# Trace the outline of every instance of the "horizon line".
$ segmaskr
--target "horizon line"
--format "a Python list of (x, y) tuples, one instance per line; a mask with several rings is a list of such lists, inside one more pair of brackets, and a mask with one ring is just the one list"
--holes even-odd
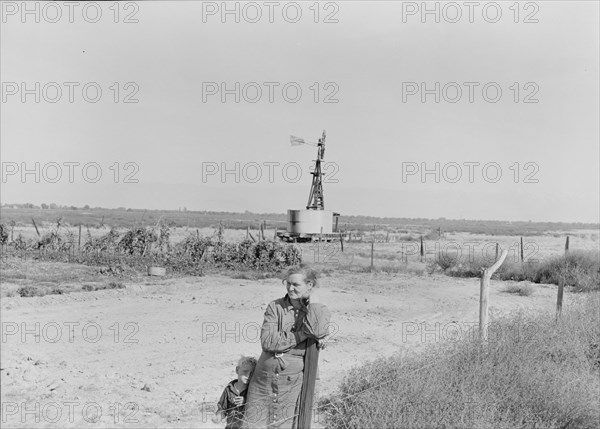
[[(34, 203), (11, 203), (1, 202), (0, 209), (14, 209), (47, 210), (67, 210), (75, 207), (77, 211), (84, 210), (104, 210), (127, 211), (151, 211), (162, 212), (185, 213), (193, 213), (202, 214), (213, 213), (251, 215), (278, 215), (285, 216), (288, 212), (254, 212), (246, 210), (242, 211), (202, 210), (192, 210), (182, 207), (186, 210), (167, 208), (155, 209), (151, 208), (117, 207), (104, 207), (96, 206), (85, 209), (82, 207), (63, 205), (59, 205), (55, 208), (42, 208), (41, 205), (35, 205)], [(448, 218), (444, 217), (432, 218), (422, 217), (377, 216), (358, 214), (344, 214), (340, 213), (340, 218), (346, 217), (359, 217), (377, 219), (406, 220), (447, 221), (466, 222), (475, 222), (479, 221), (505, 223), (522, 223), (555, 224), (582, 225), (590, 225), (600, 229), (600, 222), (551, 221), (535, 220), (509, 220), (487, 219)], [(36, 207), (6, 207), (16, 205), (25, 205), (31, 204)]]

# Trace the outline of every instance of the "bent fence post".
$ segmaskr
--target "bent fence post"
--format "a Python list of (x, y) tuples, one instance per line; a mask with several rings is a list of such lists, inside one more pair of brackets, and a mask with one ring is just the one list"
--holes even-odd
[(500, 257), (491, 267), (482, 270), (480, 282), (480, 298), (479, 321), (479, 331), (481, 340), (487, 340), (488, 311), (489, 297), (489, 288), (491, 276), (503, 263), (508, 253), (506, 249), (503, 249)]

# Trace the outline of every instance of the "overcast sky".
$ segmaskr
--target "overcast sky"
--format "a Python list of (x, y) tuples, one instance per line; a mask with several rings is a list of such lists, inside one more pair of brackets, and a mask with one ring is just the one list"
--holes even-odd
[[(273, 212), (305, 207), (311, 183), (310, 166), (316, 155), (316, 147), (290, 145), (290, 134), (314, 142), (327, 130), (325, 208), (344, 214), (408, 217), (599, 222), (599, 2), (522, 2), (517, 9), (512, 2), (482, 2), (471, 10), (463, 3), (427, 3), (432, 13), (422, 15), (421, 2), (342, 2), (302, 3), (228, 2), (233, 13), (222, 15), (221, 2), (174, 1), (103, 4), (99, 18), (94, 5), (70, 9), (61, 2), (51, 8), (32, 1), (28, 6), (33, 12), (23, 15), (21, 2), (2, 2), (1, 54), (2, 108), (1, 117), (2, 203), (23, 202), (116, 207)], [(22, 177), (23, 166), (33, 172)], [(223, 166), (231, 172), (221, 175)]]

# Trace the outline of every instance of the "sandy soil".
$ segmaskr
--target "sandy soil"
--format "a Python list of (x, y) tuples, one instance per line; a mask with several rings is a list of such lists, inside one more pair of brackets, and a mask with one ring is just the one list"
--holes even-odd
[[(126, 283), (126, 289), (74, 293), (31, 298), (3, 297), (1, 305), (2, 336), (1, 373), (2, 427), (215, 427), (211, 420), (214, 405), (227, 382), (235, 377), (235, 363), (241, 354), (260, 355), (260, 344), (257, 336), (266, 303), (286, 293), (278, 280), (239, 280), (216, 276), (201, 277), (152, 279)], [(424, 344), (440, 341), (452, 331), (447, 323), (456, 322), (464, 336), (477, 320), (479, 285), (478, 279), (457, 279), (439, 275), (425, 276), (347, 273), (321, 279), (321, 299), (332, 309), (334, 334), (328, 347), (321, 353), (319, 391), (321, 396), (334, 392), (349, 368), (372, 359), (401, 351), (422, 349)], [(518, 309), (553, 309), (557, 289), (553, 286), (533, 285), (535, 293), (527, 298), (502, 292), (509, 282), (492, 281), (490, 300), (492, 316)], [(427, 322), (428, 335), (422, 335), (420, 322)], [(573, 297), (566, 293), (565, 308)]]

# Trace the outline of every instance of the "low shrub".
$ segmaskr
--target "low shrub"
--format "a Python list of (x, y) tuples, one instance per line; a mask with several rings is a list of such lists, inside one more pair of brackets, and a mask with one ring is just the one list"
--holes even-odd
[[(590, 251), (574, 251), (564, 255), (550, 258), (541, 262), (527, 261), (523, 263), (512, 261), (507, 259), (494, 274), (493, 278), (501, 280), (526, 281), (537, 283), (558, 284), (562, 280), (565, 286), (572, 286), (575, 292), (586, 292), (600, 289), (600, 257), (598, 252)], [(446, 274), (457, 277), (480, 277), (482, 269), (489, 267), (493, 264), (494, 260), (478, 257), (463, 258), (453, 263), (453, 255), (444, 256), (441, 252), (435, 262), (439, 267), (443, 268)]]
[(51, 288), (29, 285), (23, 286), (17, 289), (17, 294), (21, 297), (34, 297), (39, 296), (39, 297), (47, 295), (61, 295), (65, 293), (65, 290), (58, 286), (52, 287)]
[(540, 264), (535, 274), (534, 282), (539, 283), (546, 283), (559, 284), (559, 281), (563, 281), (566, 286), (573, 286), (576, 290), (581, 291), (600, 290), (600, 257), (598, 252), (588, 251), (572, 251), (559, 257), (554, 257), (544, 261)]
[(82, 290), (90, 292), (94, 291), (103, 290), (118, 289), (122, 289), (126, 287), (121, 283), (119, 282), (110, 282), (107, 284), (87, 284), (82, 286)]
[(459, 262), (459, 257), (455, 254), (448, 252), (438, 252), (436, 256), (436, 262), (444, 272), (445, 271), (455, 266)]
[(524, 284), (521, 283), (517, 284), (512, 284), (508, 286), (504, 289), (504, 292), (521, 296), (529, 296), (533, 294), (534, 292), (534, 288), (529, 284)]
[(44, 296), (46, 294), (39, 288), (34, 286), (28, 285), (29, 286), (24, 286), (17, 289), (17, 294), (22, 297)]

